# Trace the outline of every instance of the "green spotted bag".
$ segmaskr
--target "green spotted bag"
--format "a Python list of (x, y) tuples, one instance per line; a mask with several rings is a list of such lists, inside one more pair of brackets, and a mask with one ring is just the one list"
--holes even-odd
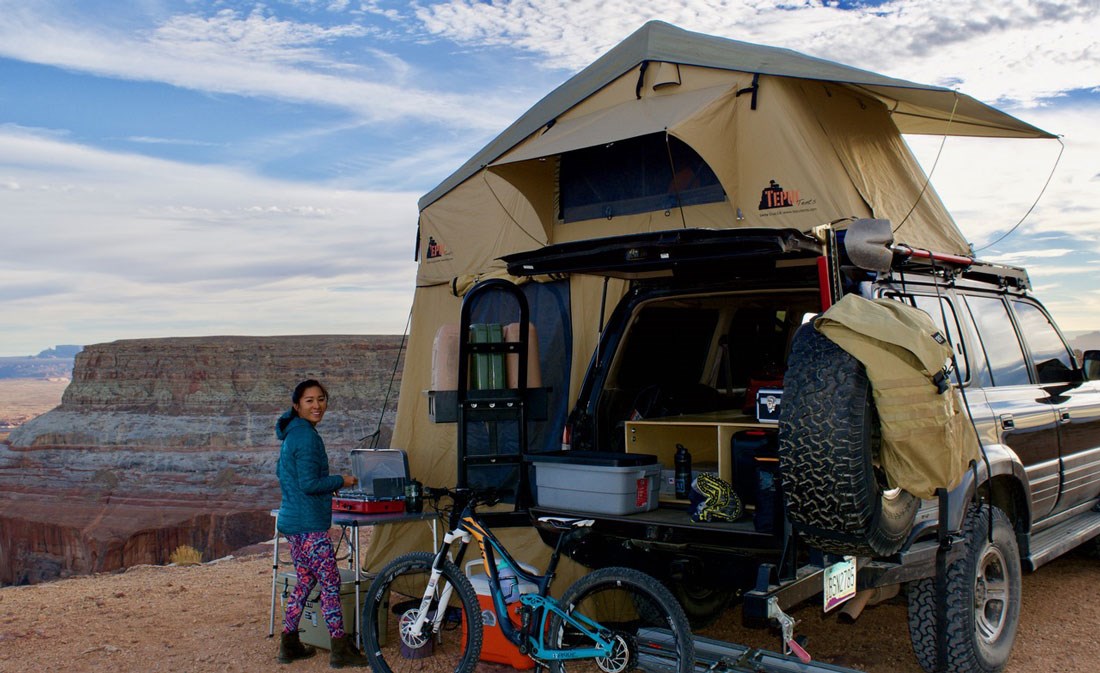
[(732, 485), (711, 473), (701, 473), (693, 480), (690, 496), (690, 511), (692, 520), (698, 522), (710, 522), (735, 521), (743, 515), (743, 504)]

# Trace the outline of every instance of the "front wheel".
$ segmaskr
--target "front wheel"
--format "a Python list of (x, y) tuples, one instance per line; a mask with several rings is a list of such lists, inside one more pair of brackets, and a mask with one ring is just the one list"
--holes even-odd
[(915, 655), (922, 668), (930, 673), (938, 671), (938, 638), (946, 638), (946, 658), (944, 670), (972, 673), (997, 673), (1005, 668), (1013, 645), (1018, 623), (1021, 595), (1021, 564), (1014, 530), (1008, 517), (1000, 509), (987, 505), (973, 506), (969, 508), (963, 527), (965, 555), (947, 569), (946, 588), (946, 622), (939, 625), (936, 579), (930, 578), (910, 583), (908, 590), (909, 631)]
[[(438, 671), (469, 673), (477, 666), (482, 642), (482, 618), (475, 591), (470, 582), (454, 564), (448, 561), (444, 562), (442, 575), (427, 611), (429, 619), (420, 631), (414, 628), (428, 584), (435, 555), (427, 552), (415, 552), (398, 557), (384, 567), (368, 589), (361, 615), (364, 649), (373, 671), (383, 673)], [(438, 630), (433, 630), (432, 619), (442, 611)], [(446, 604), (441, 603), (446, 588), (450, 588), (450, 597)]]
[[(550, 662), (550, 673), (582, 671), (596, 673), (622, 673), (635, 670), (660, 670), (672, 673), (690, 673), (694, 671), (694, 645), (686, 616), (670, 591), (655, 579), (637, 570), (613, 567), (597, 570), (583, 577), (566, 590), (559, 602), (565, 613), (574, 617), (583, 616), (598, 623), (613, 643), (611, 651), (606, 655), (593, 659)], [(593, 646), (593, 641), (582, 634), (573, 623), (555, 614), (550, 617), (548, 630), (550, 646), (555, 649), (567, 649)]]

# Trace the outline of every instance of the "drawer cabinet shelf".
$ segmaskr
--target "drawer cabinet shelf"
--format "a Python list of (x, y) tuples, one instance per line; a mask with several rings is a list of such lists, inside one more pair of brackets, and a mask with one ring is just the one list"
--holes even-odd
[[(685, 446), (691, 454), (693, 467), (703, 464), (717, 464), (719, 477), (733, 484), (735, 467), (730, 443), (735, 434), (744, 430), (759, 429), (776, 432), (776, 425), (760, 423), (750, 416), (723, 411), (706, 414), (690, 415), (629, 421), (625, 423), (625, 444), (627, 453), (642, 453), (655, 455), (664, 468), (673, 469), (677, 443)], [(686, 500), (661, 496), (661, 502), (686, 503)]]

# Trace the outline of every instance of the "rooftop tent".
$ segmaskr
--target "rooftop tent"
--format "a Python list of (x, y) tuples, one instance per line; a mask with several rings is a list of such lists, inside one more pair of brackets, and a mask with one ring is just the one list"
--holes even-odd
[[(968, 246), (901, 137), (907, 133), (1050, 139), (1053, 135), (950, 89), (905, 81), (789, 51), (690, 32), (661, 22), (650, 22), (542, 99), (420, 201), (417, 286), (393, 445), (408, 449), (412, 474), (430, 486), (455, 483), (455, 426), (429, 423), (427, 412), (434, 336), (441, 325), (458, 320), (460, 302), (451, 289), (481, 277), (503, 274), (502, 256), (551, 244), (620, 234), (681, 228), (790, 227), (802, 230), (849, 216), (891, 219), (899, 242), (946, 252), (967, 253)], [(551, 367), (565, 372), (552, 397), (559, 410), (568, 408), (597, 341), (601, 311), (601, 281), (578, 274), (544, 288), (525, 288), (534, 319), (567, 326), (552, 336), (539, 327), (540, 358), (565, 355)], [(419, 528), (377, 532), (370, 556), (376, 560), (410, 548), (425, 548), (426, 540), (409, 535)], [(611, 296), (625, 287), (613, 279)]]
[[(511, 251), (566, 240), (674, 227), (791, 226), (802, 229), (848, 216), (872, 216), (894, 220), (900, 242), (963, 253), (967, 245), (901, 138), (904, 133), (1033, 138), (1054, 136), (956, 91), (893, 78), (789, 51), (689, 32), (661, 22), (650, 22), (539, 102), (420, 201), (422, 252), (430, 238), (448, 252), (447, 257), (421, 257), (420, 284), (434, 283), (499, 265), (492, 260)], [(645, 136), (672, 137), (686, 144), (714, 171), (728, 198), (722, 207), (710, 202), (664, 216), (665, 208), (600, 226), (572, 227), (563, 219), (560, 171), (572, 153)], [(770, 190), (803, 203), (762, 213), (756, 207)], [(462, 248), (439, 242), (461, 240)]]

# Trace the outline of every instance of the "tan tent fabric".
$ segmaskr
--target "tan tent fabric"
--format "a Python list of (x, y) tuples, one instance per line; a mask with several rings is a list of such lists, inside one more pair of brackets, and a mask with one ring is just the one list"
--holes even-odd
[(852, 184), (871, 207), (874, 217), (890, 220), (895, 230), (895, 241), (938, 251), (969, 254), (969, 246), (956, 229), (954, 221), (899, 134), (893, 131), (893, 124), (886, 109), (877, 102), (827, 83), (799, 82), (801, 105), (814, 113)]
[(831, 340), (864, 364), (873, 388), (873, 394), (882, 429), (881, 463), (891, 486), (899, 487), (921, 498), (932, 498), (937, 488), (954, 488), (972, 461), (979, 458), (979, 447), (957, 387), (940, 394), (931, 378), (941, 371), (953, 351), (928, 314), (906, 304), (888, 299), (868, 300), (855, 295), (848, 295), (815, 320), (814, 326)]
[[(569, 114), (504, 155), (487, 170), (502, 177), (531, 208), (516, 211), (515, 218), (527, 230), (544, 227), (552, 243), (684, 226), (719, 228), (758, 226), (804, 230), (844, 218), (878, 216), (903, 224), (896, 239), (909, 245), (966, 255), (970, 248), (932, 188), (923, 189), (927, 179), (892, 123), (888, 110), (876, 99), (841, 86), (777, 77), (759, 77), (755, 100), (748, 94), (737, 95), (753, 82), (753, 74), (685, 66), (680, 69), (682, 84), (663, 87), (658, 93), (644, 88), (640, 99), (633, 88), (616, 88), (622, 102), (608, 105), (609, 92), (600, 92), (598, 102), (584, 101), (577, 109), (593, 107), (595, 111), (580, 115)], [(693, 148), (716, 173), (727, 195), (727, 202), (565, 224), (556, 221), (556, 153), (665, 130)], [(526, 214), (537, 216), (538, 225), (520, 220)], [(778, 193), (784, 205), (768, 204)], [(442, 201), (459, 198), (454, 192)]]
[(495, 161), (493, 165), (512, 163), (556, 155), (565, 152), (663, 131), (675, 127), (698, 111), (708, 107), (715, 99), (732, 94), (729, 85), (676, 93), (649, 95), (639, 99), (633, 97), (616, 105), (581, 116), (568, 118), (535, 135), (532, 139)]
[(468, 182), (455, 189), (451, 196), (420, 214), (420, 242), (417, 284), (421, 286), (449, 282), (454, 278), (465, 274), (482, 273), (491, 268), (504, 268), (497, 258), (509, 253), (541, 246), (550, 242), (536, 208), (538, 203), (520, 193), (507, 181), (484, 170)]
[[(569, 400), (576, 400), (579, 393), (579, 388), (599, 340), (600, 334), (599, 316), (603, 302), (604, 279), (596, 276), (579, 275), (571, 277), (570, 282), (571, 315), (573, 316), (573, 331), (572, 370), (570, 376)], [(605, 309), (605, 322), (627, 289), (627, 283), (620, 279), (608, 279)]]
[[(760, 77), (756, 110), (751, 110), (751, 96), (722, 99), (729, 106), (727, 111), (712, 110), (671, 131), (699, 152), (717, 174), (741, 218), (737, 226), (788, 227), (803, 230), (844, 217), (870, 215), (870, 209), (850, 181), (815, 116), (804, 104), (794, 80)], [(773, 207), (766, 203), (772, 191), (778, 191), (793, 202), (791, 206)]]
[[(1051, 138), (1055, 136), (951, 89), (902, 80), (802, 54), (791, 50), (753, 44), (687, 31), (660, 21), (650, 21), (603, 56), (546, 96), (455, 172), (420, 200), (419, 207), (423, 210), (506, 152), (583, 101), (609, 89), (634, 91), (640, 64), (676, 63), (682, 78), (686, 66), (695, 66), (712, 71), (737, 71), (772, 76), (836, 83), (875, 96), (889, 108), (896, 127), (901, 133), (994, 137)], [(664, 68), (654, 67), (646, 82), (652, 84), (667, 81), (660, 73)], [(635, 73), (631, 82), (623, 81), (622, 75), (631, 71)]]

